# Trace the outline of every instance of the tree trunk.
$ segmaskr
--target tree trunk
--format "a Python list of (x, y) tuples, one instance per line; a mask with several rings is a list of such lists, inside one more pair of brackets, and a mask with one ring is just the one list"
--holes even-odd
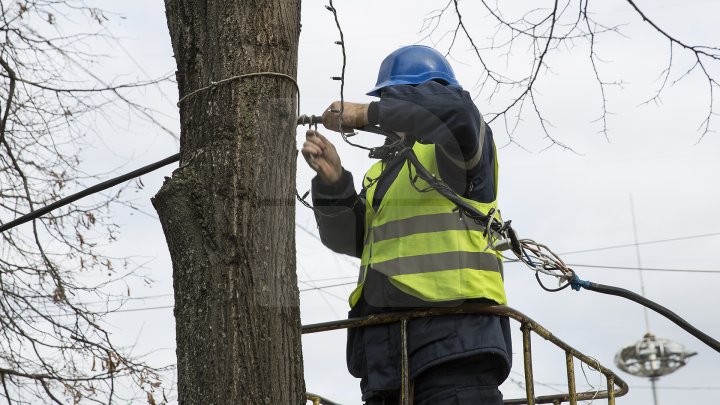
[(234, 79), (199, 92), (193, 92), (221, 80), (248, 73), (275, 72), (296, 77), (301, 0), (230, 1), (165, 0), (167, 19), (177, 65), (181, 121), (180, 166), (152, 200), (163, 226), (172, 259), (175, 295), (179, 400), (181, 404), (302, 404), (304, 399), (298, 289), (295, 272), (294, 210), (296, 88), (291, 79), (268, 75)]

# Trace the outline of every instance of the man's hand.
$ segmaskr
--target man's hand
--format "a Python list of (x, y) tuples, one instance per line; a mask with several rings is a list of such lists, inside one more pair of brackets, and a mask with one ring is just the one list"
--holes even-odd
[(317, 131), (308, 129), (306, 133), (306, 140), (303, 145), (301, 152), (309, 166), (316, 171), (322, 183), (328, 185), (333, 184), (341, 178), (343, 169), (342, 168), (340, 158), (333, 144)]
[[(351, 132), (355, 128), (360, 128), (368, 125), (368, 104), (347, 102), (343, 102), (342, 127), (343, 132)], [(341, 105), (340, 101), (334, 101), (322, 115), (322, 122), (325, 128), (336, 132), (340, 132), (340, 109)]]

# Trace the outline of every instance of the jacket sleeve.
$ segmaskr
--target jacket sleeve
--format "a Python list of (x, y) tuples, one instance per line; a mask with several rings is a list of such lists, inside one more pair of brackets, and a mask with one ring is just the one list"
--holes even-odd
[(495, 199), (494, 170), (494, 147), (491, 131), (484, 121), (468, 92), (454, 86), (446, 86), (438, 82), (430, 81), (416, 86), (406, 85), (393, 86), (383, 89), (380, 101), (371, 103), (368, 109), (369, 123), (397, 132), (403, 132), (413, 135), (420, 143), (434, 143), (437, 147), (437, 160), (441, 176), (458, 194), (487, 203)]
[(342, 176), (334, 185), (324, 185), (317, 176), (312, 181), (312, 198), (315, 211), (315, 216), (322, 243), (327, 247), (337, 253), (345, 254), (359, 258), (362, 254), (364, 235), (365, 202), (363, 198), (359, 196), (354, 188), (352, 174), (344, 169)]

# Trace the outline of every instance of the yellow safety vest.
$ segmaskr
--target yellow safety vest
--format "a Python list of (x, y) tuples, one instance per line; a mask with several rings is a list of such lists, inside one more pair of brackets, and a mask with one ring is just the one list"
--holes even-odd
[[(419, 178), (414, 185), (409, 180), (416, 175), (414, 168), (410, 169), (406, 161), (380, 203), (376, 213), (373, 209), (373, 200), (376, 184), (375, 180), (385, 169), (385, 162), (377, 162), (367, 173), (364, 179), (366, 190), (365, 240), (361, 260), (361, 272), (358, 284), (348, 299), (352, 308), (361, 296), (368, 267), (387, 276), (391, 283), (403, 292), (429, 302), (440, 302), (460, 299), (485, 298), (500, 304), (507, 304), (502, 273), (502, 258), (500, 254), (488, 246), (488, 240), (483, 234), (484, 228), (469, 218), (460, 216), (453, 203), (433, 189), (426, 192), (417, 191), (428, 187), (428, 183)], [(416, 143), (413, 149), (422, 165), (431, 173), (440, 178), (435, 157), (435, 146)], [(496, 201), (485, 203), (464, 199), (469, 204), (486, 214), (495, 207), (495, 216), (500, 219)], [(495, 184), (497, 196), (497, 158), (495, 158)]]

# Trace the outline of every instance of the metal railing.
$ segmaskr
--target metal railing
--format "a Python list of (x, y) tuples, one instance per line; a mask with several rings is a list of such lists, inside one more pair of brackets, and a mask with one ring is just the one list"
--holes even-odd
[[(306, 325), (302, 327), (302, 334), (308, 334), (341, 329), (369, 326), (399, 322), (401, 338), (401, 382), (400, 405), (410, 405), (410, 388), (407, 334), (407, 326), (410, 319), (457, 314), (487, 314), (510, 317), (520, 323), (523, 336), (523, 352), (526, 398), (504, 400), (504, 404), (520, 405), (551, 404), (559, 405), (566, 402), (572, 405), (577, 405), (577, 401), (607, 399), (608, 405), (615, 405), (615, 398), (625, 395), (628, 391), (628, 384), (596, 360), (578, 351), (561, 340), (529, 317), (518, 311), (506, 306), (489, 306), (481, 304), (465, 304), (457, 307), (447, 308), (432, 308), (401, 312), (395, 312), (371, 315), (366, 317)], [(568, 389), (567, 393), (535, 397), (531, 345), (531, 332), (535, 332), (539, 336), (555, 345), (565, 352)], [(575, 380), (575, 358), (606, 376), (607, 383), (606, 390), (577, 392)], [(337, 404), (314, 394), (307, 393), (307, 398), (315, 405), (335, 405)]]
[(306, 395), (306, 399), (311, 402), (315, 405), (342, 405), (335, 402), (329, 400), (319, 395), (313, 393), (307, 392)]

